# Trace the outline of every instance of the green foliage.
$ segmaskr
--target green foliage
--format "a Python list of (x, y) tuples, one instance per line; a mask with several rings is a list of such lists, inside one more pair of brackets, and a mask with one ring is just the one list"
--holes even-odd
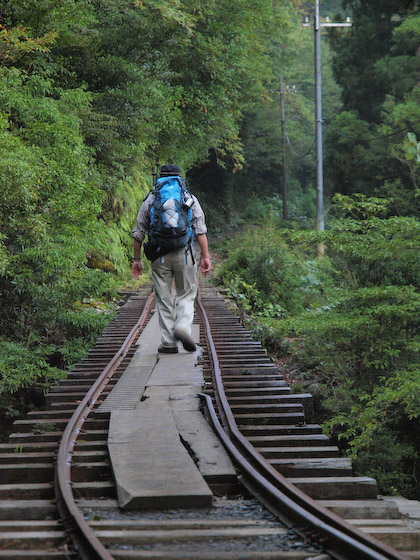
[(353, 462), (356, 475), (370, 476), (376, 479), (383, 495), (402, 495), (414, 499), (418, 494), (418, 490), (413, 472), (413, 465), (418, 461), (418, 455), (413, 444), (401, 440), (401, 432), (397, 434), (392, 424), (387, 427), (379, 426), (370, 440), (369, 444), (360, 449)]
[(305, 333), (305, 345), (307, 349), (302, 355), (305, 363), (319, 364), (320, 369), (327, 377), (342, 376), (352, 377), (359, 389), (370, 391), (383, 375), (397, 368), (405, 368), (415, 362), (419, 342), (418, 335), (420, 324), (418, 319), (420, 296), (413, 287), (388, 286), (356, 289), (323, 307), (300, 319), (296, 328), (298, 334)]
[[(49, 383), (48, 360), (65, 367), (78, 357), (110, 316), (96, 301), (111, 300), (119, 283), (124, 282), (132, 249), (131, 233), (138, 209), (151, 184), (149, 170), (157, 155), (163, 162), (176, 161), (185, 170), (206, 158), (210, 148), (221, 157), (231, 158), (239, 170), (243, 156), (239, 132), (242, 113), (261, 101), (273, 76), (273, 39), (286, 22), (279, 2), (261, 1), (176, 2), (172, 0), (105, 0), (99, 3), (88, 0), (4, 0), (1, 7), (0, 48), (0, 250), (0, 335), (6, 332), (11, 344), (23, 344), (22, 348), (49, 348), (47, 352), (32, 362), (30, 375), (22, 377), (22, 388), (38, 383), (37, 374)], [(15, 371), (11, 362), (3, 367)], [(28, 357), (22, 350), (22, 361)]]
[[(419, 394), (420, 372), (419, 363), (404, 370), (397, 370), (376, 384), (370, 393), (359, 393), (355, 384), (346, 391), (335, 391), (326, 402), (327, 410), (337, 412), (324, 425), (326, 433), (337, 435), (342, 445), (347, 445), (349, 454), (354, 459), (355, 473), (376, 477), (381, 493), (390, 494), (400, 494), (410, 497), (418, 497), (420, 491), (417, 474), (418, 444), (420, 435), (419, 414)], [(342, 407), (337, 411), (337, 405), (333, 403), (333, 399), (339, 399), (345, 394)], [(347, 397), (350, 391), (353, 398)]]
[(32, 37), (28, 35), (28, 31), (24, 28), (19, 26), (9, 29), (0, 25), (0, 58), (4, 60), (6, 64), (9, 63), (21, 62), (23, 59), (28, 60), (34, 60), (33, 54), (50, 52), (51, 47), (57, 37), (57, 33), (49, 31), (42, 37)]
[(51, 346), (38, 346), (30, 348), (23, 344), (11, 341), (3, 337), (0, 340), (0, 408), (10, 416), (15, 416), (22, 410), (30, 408), (32, 403), (39, 402), (43, 392), (53, 383), (63, 377), (63, 371), (50, 365), (49, 360), (55, 348)]
[(399, 26), (393, 30), (393, 35), (397, 48), (401, 50), (408, 50), (412, 55), (416, 55), (416, 51), (420, 40), (420, 14), (416, 14), (410, 16), (403, 20)]
[[(415, 452), (420, 428), (419, 419), (420, 330), (419, 313), (420, 309), (419, 262), (420, 232), (418, 220), (411, 218), (386, 217), (388, 202), (359, 195), (356, 199), (340, 196), (336, 198), (336, 213), (342, 216), (321, 236), (335, 265), (341, 272), (345, 285), (350, 287), (322, 307), (296, 319), (293, 329), (305, 340), (298, 359), (304, 369), (320, 376), (328, 390), (328, 395), (322, 403), (328, 420), (324, 426), (347, 445), (356, 461), (357, 471), (377, 476), (381, 492), (397, 491), (412, 495), (418, 493)], [(390, 450), (387, 461), (381, 462), (376, 450), (385, 441), (389, 442)], [(403, 470), (413, 474), (403, 477), (397, 475)], [(309, 233), (305, 236), (315, 241), (316, 235)], [(405, 432), (410, 423), (410, 436)]]
[(404, 141), (404, 147), (407, 160), (415, 160), (415, 163), (420, 163), (420, 144), (413, 133), (407, 133), (406, 139)]
[(359, 111), (361, 118), (370, 121), (377, 121), (387, 89), (384, 76), (375, 72), (375, 65), (377, 61), (389, 53), (391, 45), (393, 31), (398, 25), (398, 20), (392, 16), (397, 14), (402, 16), (407, 13), (400, 0), (390, 0), (385, 4), (379, 0), (347, 0), (344, 8), (352, 10), (352, 27), (350, 33), (343, 33), (337, 30), (331, 34), (331, 41), (335, 50), (334, 70), (336, 79), (343, 88), (343, 100), (345, 109)]
[(236, 237), (227, 247), (225, 259), (219, 273), (220, 279), (224, 284), (231, 287), (232, 294), (247, 313), (252, 310), (269, 317), (279, 317), (301, 312), (308, 306), (316, 302), (325, 289), (324, 281), (329, 282), (328, 277), (323, 270), (328, 265), (317, 260), (306, 261), (287, 245), (281, 231), (272, 227), (265, 226), (254, 229), (250, 229)]
[(420, 131), (419, 90), (417, 77), (420, 67), (420, 59), (418, 55), (419, 9), (416, 4), (412, 5), (394, 0), (385, 3), (350, 0), (345, 4), (353, 10), (353, 25), (350, 34), (332, 33), (331, 42), (334, 52), (334, 73), (343, 90), (344, 112), (334, 119), (326, 134), (326, 186), (329, 191), (350, 194), (358, 192), (371, 196), (387, 197), (391, 200), (391, 212), (397, 215), (418, 216), (420, 209), (418, 195), (419, 167), (413, 160), (414, 148), (407, 139), (407, 133), (418, 136)]
[(45, 96), (51, 92), (51, 85), (34, 74), (30, 76), (21, 70), (0, 68), (2, 79), (0, 87), (0, 103), (9, 110), (0, 117), (0, 173), (2, 180), (0, 184), (1, 208), (0, 226), (2, 233), (2, 274), (0, 278), (2, 309), (0, 324), (1, 330), (17, 338), (38, 337), (47, 344), (62, 342), (60, 315), (72, 307), (76, 300), (87, 295), (108, 294), (111, 288), (110, 278), (89, 270), (85, 265), (87, 253), (94, 248), (103, 251), (106, 232), (103, 224), (97, 217), (101, 210), (102, 194), (98, 184), (98, 175), (93, 166), (90, 148), (85, 145), (80, 129), (80, 111), (90, 104), (90, 95), (81, 89), (62, 91), (54, 97)]
[[(45, 308), (38, 310), (34, 307), (26, 343), (17, 342), (5, 337), (0, 338), (0, 411), (2, 415), (16, 416), (34, 407), (42, 405), (42, 398), (52, 384), (64, 377), (65, 371), (84, 357), (106, 325), (112, 318), (113, 306), (100, 304), (94, 301), (88, 301), (77, 309), (65, 311), (59, 305), (48, 307), (50, 300), (47, 295), (57, 296), (53, 289), (45, 295)], [(45, 344), (46, 339), (51, 340), (51, 344)], [(40, 306), (41, 302), (35, 300)]]
[(412, 285), (419, 289), (419, 268), (418, 249), (420, 245), (420, 223), (415, 218), (403, 217), (380, 217), (388, 213), (389, 201), (363, 195), (352, 197), (335, 195), (333, 212), (342, 217), (331, 222), (329, 229), (322, 233), (316, 232), (293, 232), (290, 237), (295, 241), (315, 243), (321, 241), (325, 243), (329, 254), (348, 285), (356, 288), (375, 285)]
[[(221, 277), (245, 315), (253, 314), (250, 324), (265, 346), (293, 364), (292, 368), (300, 372), (298, 382), (312, 384), (309, 390), (316, 393), (317, 408), (326, 432), (336, 438), (353, 459), (357, 474), (375, 476), (381, 493), (402, 493), (413, 498), (420, 495), (417, 448), (420, 440), (420, 296), (419, 273), (420, 222), (413, 218), (389, 216), (390, 201), (363, 195), (349, 196), (335, 195), (331, 214), (335, 217), (326, 231), (275, 230), (262, 225), (255, 231), (242, 234), (229, 246), (227, 259), (222, 267)], [(328, 257), (313, 262), (308, 256), (319, 241), (324, 243)]]
[[(275, 199), (281, 197), (283, 158), (285, 154), (288, 192), (288, 218), (304, 227), (315, 219), (315, 190), (313, 186), (315, 173), (314, 140), (314, 120), (313, 33), (301, 25), (302, 14), (296, 7), (296, 2), (286, 1), (278, 6), (279, 15), (286, 24), (277, 31), (274, 42), (270, 47), (271, 66), (276, 70), (265, 75), (266, 88), (259, 103), (245, 104), (239, 134), (243, 150), (243, 160), (239, 163), (217, 149), (211, 154), (211, 158), (191, 173), (189, 178), (200, 193), (200, 200), (209, 194), (210, 222), (214, 223), (223, 212), (223, 223), (236, 224), (238, 215), (248, 220), (254, 220), (260, 206), (253, 211), (254, 202), (269, 200), (271, 207), (278, 209)], [(325, 123), (329, 124), (340, 107), (339, 90), (332, 76), (329, 44), (323, 43), (323, 89), (324, 103), (329, 109), (325, 116)], [(283, 84), (285, 112), (285, 142), (283, 147), (280, 81), (280, 71), (283, 76)], [(217, 206), (217, 215), (213, 216), (211, 202), (215, 199), (223, 202), (223, 207)]]

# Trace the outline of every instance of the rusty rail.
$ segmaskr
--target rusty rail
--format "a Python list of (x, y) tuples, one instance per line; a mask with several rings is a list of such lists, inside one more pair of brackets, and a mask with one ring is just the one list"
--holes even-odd
[(219, 420), (209, 396), (202, 393), (201, 397), (205, 399), (212, 422), (217, 433), (233, 460), (247, 477), (252, 487), (257, 488), (277, 511), (286, 512), (282, 520), (287, 522), (287, 518), (306, 527), (310, 526), (312, 530), (321, 535), (325, 541), (329, 553), (335, 558), (342, 560), (401, 560), (405, 558), (401, 553), (352, 526), (332, 512), (321, 506), (291, 483), (268, 463), (265, 459), (244, 436), (239, 430), (230, 407), (224, 390), (222, 376), (216, 349), (211, 332), (211, 327), (201, 299), (198, 297), (198, 304), (206, 330), (205, 334), (213, 367), (215, 398), (222, 424)]
[(72, 489), (71, 476), (71, 470), (72, 456), (77, 438), (88, 415), (92, 410), (98, 398), (127, 354), (130, 347), (137, 338), (139, 331), (143, 328), (150, 310), (154, 302), (154, 293), (152, 293), (147, 300), (139, 319), (125, 339), (120, 348), (91, 387), (73, 414), (62, 436), (57, 457), (55, 481), (55, 488), (58, 510), (67, 530), (77, 544), (80, 557), (86, 560), (113, 560), (112, 556), (99, 540), (82, 515), (76, 504)]

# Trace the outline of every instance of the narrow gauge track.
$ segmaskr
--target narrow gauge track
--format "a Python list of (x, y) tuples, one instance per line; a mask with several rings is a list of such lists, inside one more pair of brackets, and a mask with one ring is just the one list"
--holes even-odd
[(106, 397), (128, 365), (135, 351), (133, 344), (143, 329), (153, 301), (150, 288), (130, 298), (119, 310), (116, 317), (105, 329), (88, 356), (73, 368), (68, 377), (52, 388), (46, 397), (46, 410), (30, 412), (25, 420), (15, 421), (13, 426), (16, 431), (10, 435), (8, 443), (0, 444), (0, 559), (17, 559), (67, 560), (79, 557), (78, 550), (89, 549), (86, 558), (94, 557), (90, 550), (103, 549), (79, 513), (75, 500), (86, 496), (103, 497), (113, 492), (113, 485), (109, 478), (106, 446), (108, 418), (100, 415), (88, 416), (97, 404), (99, 396)]
[[(132, 297), (104, 332), (87, 359), (74, 368), (67, 379), (54, 388), (47, 397), (47, 411), (29, 413), (28, 420), (15, 422), (16, 431), (0, 449), (0, 529), (0, 558), (55, 559), (167, 558), (172, 559), (228, 558), (319, 559), (335, 558), (344, 560), (420, 558), (413, 553), (405, 556), (348, 525), (302, 492), (299, 487), (314, 495), (318, 490), (325, 497), (326, 479), (331, 477), (336, 450), (326, 441), (319, 428), (311, 424), (310, 395), (293, 395), (274, 366), (213, 290), (205, 289), (200, 302), (202, 327), (203, 365), (209, 383), (213, 365), (216, 371), (212, 396), (202, 395), (212, 421), (240, 470), (243, 483), (285, 522), (286, 529), (280, 529), (260, 511), (257, 523), (234, 512), (227, 525), (225, 517), (211, 521), (190, 514), (181, 519), (147, 516), (141, 520), (118, 515), (106, 446), (108, 415), (95, 413), (98, 402), (109, 392), (133, 355), (130, 343), (136, 339), (148, 314), (147, 294)], [(270, 549), (255, 553), (255, 542), (249, 542), (249, 555), (220, 550), (214, 544), (218, 524), (251, 535), (256, 528), (266, 541), (274, 533), (289, 542), (303, 541), (305, 532), (321, 543), (328, 556), (310, 547), (294, 547), (295, 553)], [(160, 555), (159, 545), (152, 550), (147, 542), (160, 538), (168, 540), (168, 532), (177, 529), (177, 538), (190, 538), (195, 527), (198, 539), (207, 534), (209, 551), (207, 556), (192, 549)], [(351, 481), (345, 460), (341, 468), (343, 481), (327, 481), (338, 489), (340, 499), (356, 498), (355, 488), (372, 485), (369, 481)], [(228, 500), (219, 500), (217, 504), (222, 514), (232, 503)], [(239, 507), (258, 509), (250, 499)], [(119, 537), (110, 537), (109, 527), (117, 530)], [(330, 466), (323, 465), (321, 451), (325, 453)], [(134, 541), (143, 543), (143, 550), (131, 546)], [(54, 497), (54, 471), (58, 498)], [(101, 379), (106, 385), (100, 397)], [(324, 483), (314, 484), (324, 474)], [(178, 540), (174, 548), (183, 549)], [(374, 498), (370, 488), (369, 501)]]
[[(322, 433), (319, 425), (313, 424), (312, 396), (308, 394), (291, 394), (289, 387), (278, 370), (239, 322), (233, 312), (229, 312), (222, 298), (211, 288), (199, 303), (206, 328), (202, 330), (207, 338), (207, 369), (211, 370), (214, 388), (214, 398), (204, 395), (214, 427), (242, 474), (242, 482), (288, 525), (295, 524), (317, 534), (331, 558), (354, 560), (375, 559), (420, 559), (420, 524), (416, 522), (397, 521), (401, 516), (395, 507), (378, 499), (375, 480), (364, 477), (352, 476), (351, 460), (340, 458), (338, 450)], [(333, 511), (347, 514), (352, 523), (347, 522)], [(377, 535), (382, 541), (373, 538), (369, 532)]]

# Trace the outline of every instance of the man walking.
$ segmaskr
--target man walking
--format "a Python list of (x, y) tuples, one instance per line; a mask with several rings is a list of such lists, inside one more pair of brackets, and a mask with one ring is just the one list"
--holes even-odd
[[(163, 353), (178, 353), (177, 341), (180, 340), (185, 350), (192, 352), (197, 348), (191, 336), (191, 331), (194, 314), (194, 303), (197, 292), (197, 267), (193, 242), (187, 239), (184, 246), (172, 249), (162, 247), (159, 240), (152, 239), (155, 229), (151, 228), (152, 222), (159, 214), (155, 203), (160, 199), (159, 189), (163, 189), (163, 184), (168, 183), (172, 186), (185, 185), (180, 175), (180, 168), (176, 165), (171, 164), (162, 166), (159, 179), (157, 180), (155, 189), (144, 201), (137, 215), (136, 227), (133, 231), (134, 245), (134, 259), (132, 267), (132, 276), (138, 280), (144, 268), (139, 254), (147, 232), (150, 240), (154, 242), (155, 254), (150, 256), (153, 280), (155, 289), (160, 329), (162, 337), (158, 352)], [(204, 213), (196, 197), (188, 192), (189, 198), (187, 204), (190, 209), (189, 214), (190, 226), (199, 243), (201, 251), (201, 271), (206, 275), (211, 269)], [(165, 215), (168, 222), (177, 218), (175, 210), (177, 207), (172, 197), (162, 206), (170, 209), (172, 216), (165, 211)], [(175, 288), (175, 296), (172, 292), (173, 284)], [(167, 231), (176, 231), (172, 228)]]

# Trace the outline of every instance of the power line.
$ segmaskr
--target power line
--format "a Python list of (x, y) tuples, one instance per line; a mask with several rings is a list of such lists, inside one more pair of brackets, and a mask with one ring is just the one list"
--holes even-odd
[(342, 133), (337, 130), (332, 128), (327, 125), (323, 125), (329, 128), (334, 133), (341, 136), (357, 140), (366, 141), (373, 141), (385, 139), (395, 136), (408, 131), (415, 125), (420, 123), (420, 119), (410, 125), (393, 133), (387, 135), (379, 136), (374, 136), (370, 138), (364, 137), (359, 137), (346, 134)]
[(316, 138), (314, 138), (314, 139), (311, 146), (307, 152), (303, 154), (298, 154), (300, 153), (296, 152), (290, 141), (288, 133), (286, 133), (286, 138), (287, 142), (289, 145), (293, 154), (298, 157), (302, 158), (308, 155), (312, 151), (316, 141)]

